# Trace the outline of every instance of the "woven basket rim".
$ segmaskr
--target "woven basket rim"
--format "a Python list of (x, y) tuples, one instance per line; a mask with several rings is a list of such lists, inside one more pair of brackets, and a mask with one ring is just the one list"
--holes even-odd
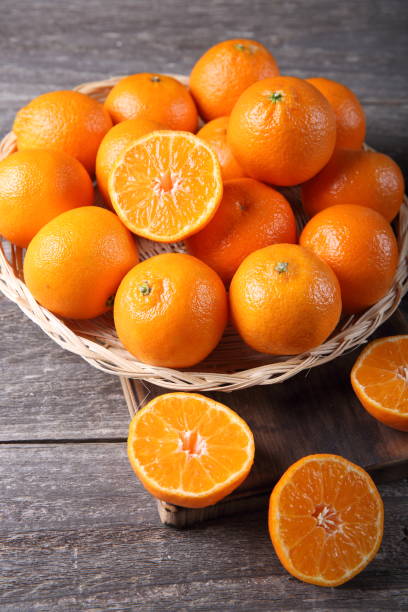
[[(229, 372), (205, 368), (207, 360), (197, 369), (179, 370), (148, 365), (138, 361), (121, 346), (106, 318), (80, 322), (62, 320), (38, 304), (22, 280), (22, 250), (4, 241), (0, 245), (0, 289), (4, 295), (19, 306), (21, 310), (61, 347), (80, 356), (93, 366), (105, 372), (124, 377), (140, 379), (172, 390), (207, 391), (230, 391), (257, 385), (274, 384), (286, 380), (302, 371), (325, 363), (366, 342), (368, 337), (396, 310), (403, 296), (408, 291), (408, 198), (404, 194), (404, 200), (398, 216), (398, 241), (400, 252), (398, 265), (393, 285), (385, 296), (376, 304), (359, 315), (349, 316), (326, 342), (312, 350), (302, 354), (285, 358), (262, 356), (270, 362)], [(79, 84), (74, 89), (102, 101), (110, 90), (122, 77), (112, 77), (105, 80)], [(0, 142), (0, 160), (16, 151), (16, 136), (10, 131)], [(189, 79), (183, 75), (170, 74), (186, 85)], [(10, 252), (8, 257), (3, 244), (7, 245)]]

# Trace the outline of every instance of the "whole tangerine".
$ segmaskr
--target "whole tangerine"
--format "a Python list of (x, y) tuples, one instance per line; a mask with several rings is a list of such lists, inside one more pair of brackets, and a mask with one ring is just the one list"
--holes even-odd
[(26, 285), (38, 302), (47, 309), (59, 316), (76, 319), (89, 319), (102, 314), (111, 309), (115, 292), (125, 274), (138, 262), (138, 252), (133, 236), (123, 225), (115, 214), (107, 210), (94, 206), (74, 209), (64, 213), (53, 219), (40, 230), (29, 244), (24, 261), (24, 277)]
[(195, 64), (190, 76), (190, 88), (201, 115), (206, 121), (230, 114), (234, 105), (240, 96), (250, 85), (259, 80), (278, 75), (279, 69), (275, 59), (265, 46), (255, 40), (245, 39), (231, 39), (219, 43), (213, 46), (204, 53)]
[(227, 137), (233, 153), (244, 170), (249, 176), (268, 183), (283, 186), (295, 185), (309, 179), (322, 169), (329, 160), (334, 150), (336, 135), (335, 115), (328, 101), (314, 86), (299, 78), (286, 76), (280, 76), (260, 81), (249, 87), (240, 97), (233, 109), (229, 120)]
[(238, 267), (248, 254), (256, 250), (277, 243), (296, 243), (296, 221), (290, 205), (284, 196), (271, 187), (250, 178), (242, 178), (225, 182), (222, 201), (213, 218), (202, 230), (187, 239), (186, 244), (190, 253), (205, 262), (217, 272), (225, 283), (229, 283)]
[(392, 285), (398, 260), (398, 247), (392, 228), (381, 214), (369, 208), (353, 205), (337, 205), (326, 209), (315, 215), (305, 226), (300, 237), (300, 244), (313, 252), (327, 262), (335, 273), (340, 283), (343, 307), (344, 311), (349, 314), (359, 312), (379, 301)]
[(32, 238), (45, 224), (58, 215), (73, 208), (91, 205), (93, 200), (93, 185), (88, 173), (78, 160), (62, 151), (45, 150), (23, 150), (12, 154), (0, 162), (0, 234), (19, 247), (27, 247)]
[(122, 78), (112, 89), (105, 100), (104, 106), (111, 116), (114, 124), (129, 119), (143, 118), (159, 123), (168, 129), (196, 132), (198, 122), (198, 116), (195, 104), (187, 88), (175, 78), (166, 75), (153, 73), (139, 73)]
[(79, 160), (91, 175), (94, 171), (96, 155), (101, 141), (104, 136), (112, 126), (112, 122), (108, 113), (99, 102), (87, 95), (76, 91), (64, 90), (42, 94), (34, 99), (17, 113), (13, 126), (13, 131), (17, 137), (17, 144), (18, 150), (33, 149), (50, 149), (62, 151), (71, 155)]
[(280, 355), (288, 355), (302, 353), (319, 345), (327, 339), (337, 325), (341, 312), (341, 300), (339, 283), (334, 273), (326, 263), (309, 250), (295, 244), (276, 244), (253, 252), (240, 265), (232, 280), (229, 293), (232, 318), (236, 329), (247, 344), (259, 352)]
[(382, 214), (389, 222), (395, 217), (399, 210), (403, 201), (404, 187), (404, 181), (402, 173), (397, 164), (387, 155), (371, 151), (358, 151), (346, 149), (338, 149), (334, 154), (328, 164), (322, 169), (320, 173), (304, 184), (301, 189), (303, 206), (310, 217), (322, 210), (334, 205), (347, 203), (371, 208)]
[(365, 114), (363, 108), (356, 95), (346, 86), (338, 82), (324, 78), (310, 78), (306, 80), (313, 85), (326, 97), (334, 111), (336, 118), (336, 126), (337, 130), (336, 143), (336, 148), (361, 149), (363, 143), (365, 138), (366, 128)]
[(176, 368), (192, 366), (204, 359), (217, 345), (222, 335), (227, 322), (227, 297), (223, 283), (216, 273), (204, 263), (190, 255), (178, 253), (165, 253), (150, 258), (135, 266), (125, 277), (121, 283), (116, 295), (114, 307), (114, 319), (118, 336), (128, 351), (141, 361), (152, 365)]

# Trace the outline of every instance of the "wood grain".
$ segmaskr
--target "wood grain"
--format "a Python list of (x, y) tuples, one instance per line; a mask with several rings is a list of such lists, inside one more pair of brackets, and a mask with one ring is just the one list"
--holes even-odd
[(110, 377), (91, 367), (80, 358), (62, 349), (50, 339), (13, 304), (0, 294), (0, 335), (1, 339), (0, 364), (0, 441), (20, 440), (125, 438), (127, 434), (128, 415), (118, 378)]
[(301, 583), (284, 572), (272, 549), (267, 531), (266, 510), (210, 522), (185, 532), (162, 527), (158, 523), (154, 502), (131, 473), (122, 444), (97, 444), (22, 445), (14, 444), (1, 447), (1, 481), (4, 485), (0, 501), (0, 528), (2, 544), (0, 548), (0, 610), (178, 610), (371, 610), (404, 610), (408, 604), (406, 581), (408, 566), (407, 506), (408, 490), (404, 483), (380, 486), (385, 505), (385, 537), (380, 553), (372, 564), (349, 584), (339, 589), (322, 589)]
[[(155, 504), (130, 473), (122, 441), (126, 435), (128, 417), (117, 379), (106, 377), (75, 356), (60, 350), (13, 305), (0, 298), (0, 439), (12, 444), (0, 444), (0, 501), (2, 544), (0, 548), (0, 607), (2, 611), (63, 610), (249, 610), (387, 611), (407, 609), (408, 483), (404, 481), (381, 487), (386, 509), (385, 539), (380, 554), (367, 570), (343, 588), (326, 590), (299, 583), (284, 572), (272, 552), (265, 529), (265, 511), (210, 522), (184, 533), (159, 526)], [(63, 3), (50, 0), (2, 0), (0, 26), (0, 134), (9, 130), (16, 110), (37, 94), (116, 74), (150, 70), (189, 72), (195, 59), (211, 44), (226, 37), (253, 36), (271, 47), (284, 73), (305, 76), (320, 75), (337, 78), (353, 88), (364, 102), (368, 120), (368, 143), (392, 155), (407, 172), (408, 166), (406, 127), (408, 120), (408, 90), (406, 74), (408, 6), (405, 0), (344, 0), (340, 2), (290, 0), (281, 3), (262, 0), (242, 4), (232, 0), (174, 0), (170, 1), (148, 0), (72, 0)], [(57, 442), (73, 438), (76, 444)]]

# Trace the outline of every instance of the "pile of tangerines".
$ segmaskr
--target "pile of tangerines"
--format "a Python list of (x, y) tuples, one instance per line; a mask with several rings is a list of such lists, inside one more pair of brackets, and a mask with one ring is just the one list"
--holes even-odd
[[(123, 78), (112, 88), (103, 105), (77, 91), (58, 91), (39, 96), (18, 112), (13, 127), (19, 151), (0, 162), (0, 233), (20, 247), (27, 247), (24, 265), (25, 282), (39, 303), (59, 316), (82, 319), (97, 317), (113, 307), (117, 333), (126, 348), (141, 361), (154, 365), (179, 368), (193, 366), (205, 358), (219, 343), (230, 311), (236, 329), (248, 345), (260, 352), (279, 355), (299, 354), (321, 344), (334, 330), (342, 313), (356, 313), (380, 301), (392, 284), (398, 260), (397, 242), (389, 223), (396, 215), (403, 201), (403, 178), (399, 168), (387, 155), (362, 150), (365, 133), (364, 111), (355, 95), (344, 85), (322, 78), (303, 79), (280, 75), (275, 59), (262, 44), (248, 40), (231, 40), (215, 45), (198, 60), (190, 74), (189, 89), (172, 77), (144, 72)], [(134, 235), (163, 243), (184, 241), (188, 254), (165, 253), (139, 263)], [(311, 218), (298, 239), (294, 214), (288, 200), (275, 187), (301, 185), (302, 206)], [(94, 172), (107, 209), (94, 206), (92, 179)], [(198, 130), (200, 118), (206, 123)]]
[[(392, 285), (398, 260), (398, 246), (390, 224), (402, 204), (404, 187), (400, 169), (387, 155), (363, 150), (366, 118), (357, 97), (344, 85), (327, 79), (280, 76), (275, 59), (263, 45), (253, 40), (228, 40), (209, 49), (192, 68), (188, 88), (173, 77), (142, 72), (119, 80), (102, 104), (78, 91), (59, 91), (40, 95), (17, 113), (13, 128), (19, 150), (0, 162), (0, 234), (25, 250), (24, 280), (38, 303), (61, 317), (83, 319), (96, 317), (113, 308), (115, 327), (124, 346), (141, 361), (157, 366), (188, 367), (199, 363), (218, 345), (230, 314), (238, 333), (254, 350), (275, 355), (299, 354), (323, 343), (335, 328), (341, 315), (361, 312), (381, 299)], [(382, 536), (382, 503), (374, 484), (364, 471), (338, 456), (318, 455), (300, 460), (282, 478), (271, 497), (270, 531), (278, 556), (287, 569), (302, 580), (327, 585), (341, 584), (359, 571), (376, 555)], [(144, 485), (160, 499), (196, 508), (217, 502), (241, 483), (251, 468), (255, 446), (248, 426), (231, 409), (194, 394), (169, 394), (152, 401), (132, 421), (129, 437), (129, 459)], [(408, 340), (403, 337), (382, 341), (366, 349), (353, 369), (352, 384), (365, 408), (391, 426), (408, 429)], [(185, 241), (186, 253), (165, 252), (139, 263), (136, 236), (162, 243)], [(293, 208), (278, 188), (299, 185), (303, 207), (310, 219), (298, 238)], [(93, 174), (106, 207), (94, 205)]]

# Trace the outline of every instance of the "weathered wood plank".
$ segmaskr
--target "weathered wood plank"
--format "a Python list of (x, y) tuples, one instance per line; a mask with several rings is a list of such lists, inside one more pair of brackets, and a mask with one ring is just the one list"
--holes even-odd
[(50, 89), (70, 87), (84, 80), (102, 79), (109, 75), (150, 70), (189, 72), (194, 62), (213, 42), (230, 37), (245, 36), (258, 38), (271, 47), (284, 73), (303, 77), (320, 75), (338, 79), (351, 86), (362, 99), (393, 103), (408, 99), (406, 83), (406, 58), (408, 51), (406, 32), (408, 22), (405, 1), (399, 0), (329, 3), (318, 0), (273, 3), (262, 0), (237, 10), (232, 0), (213, 0), (203, 3), (174, 0), (170, 3), (142, 0), (135, 5), (131, 0), (110, 1), (90, 0), (85, 4), (79, 0), (56, 5), (52, 0), (38, 0), (34, 2), (2, 0), (3, 19), (0, 24), (0, 52), (2, 59), (0, 67), (0, 132), (7, 129), (17, 108), (39, 93)]
[(408, 595), (406, 579), (408, 567), (406, 510), (408, 502), (408, 489), (403, 482), (379, 487), (385, 503), (385, 538), (378, 558), (360, 575), (343, 588), (326, 590), (303, 584), (292, 578), (281, 567), (270, 544), (266, 524), (266, 510), (236, 517), (210, 522), (186, 532), (159, 526), (153, 500), (140, 486), (128, 467), (123, 444), (66, 444), (53, 447), (40, 445), (13, 445), (1, 447), (1, 491), (0, 606), (2, 610), (138, 609), (149, 610), (291, 610), (295, 609), (332, 610), (376, 610), (405, 609), (408, 604)]
[(113, 3), (108, 0), (90, 0), (85, 4), (79, 0), (56, 4), (51, 0), (28, 2), (2, 0), (3, 16), (1, 27), (1, 53), (8, 58), (7, 65), (2, 67), (1, 80), (15, 84), (24, 81), (32, 96), (38, 84), (49, 87), (74, 84), (79, 73), (90, 79), (117, 73), (118, 67), (124, 72), (163, 69), (188, 71), (195, 60), (213, 41), (242, 36), (259, 38), (272, 48), (284, 73), (300, 75), (316, 73), (354, 79), (360, 93), (385, 100), (406, 97), (405, 70), (407, 17), (404, 0), (329, 3), (318, 0), (271, 3), (265, 0), (237, 7), (232, 0), (211, 0), (205, 3), (174, 0), (170, 3), (142, 0), (135, 5), (131, 0), (123, 0)]
[(0, 441), (10, 440), (110, 438), (127, 436), (128, 413), (118, 378), (105, 375), (92, 367), (80, 358), (60, 348), (21, 312), (17, 307), (0, 294), (0, 334), (1, 340), (0, 363)]
[[(141, 488), (128, 468), (123, 444), (0, 445), (0, 530), (3, 534), (0, 550), (0, 606), (2, 610), (199, 610), (382, 610), (407, 610), (407, 482), (380, 487), (385, 499), (386, 519), (384, 544), (376, 561), (362, 574), (343, 588), (324, 590), (299, 583), (284, 572), (272, 552), (265, 529), (265, 512), (215, 521), (185, 533), (159, 527), (154, 501)], [(317, 73), (344, 81), (364, 100), (368, 119), (368, 143), (392, 155), (407, 171), (408, 159), (404, 127), (408, 118), (406, 69), (408, 16), (405, 0), (345, 0), (339, 4), (317, 0), (274, 3), (266, 0), (238, 4), (232, 0), (210, 0), (206, 3), (182, 0), (165, 3), (154, 0), (93, 0), (56, 3), (51, 0), (2, 0), (0, 27), (0, 134), (8, 130), (16, 110), (38, 93), (120, 73), (157, 70), (188, 73), (195, 59), (214, 41), (235, 36), (254, 36), (271, 46), (284, 72), (308, 77)], [(105, 377), (78, 358), (59, 349), (14, 306), (0, 301), (0, 438), (23, 439), (102, 437), (126, 436), (127, 416), (116, 379)]]

